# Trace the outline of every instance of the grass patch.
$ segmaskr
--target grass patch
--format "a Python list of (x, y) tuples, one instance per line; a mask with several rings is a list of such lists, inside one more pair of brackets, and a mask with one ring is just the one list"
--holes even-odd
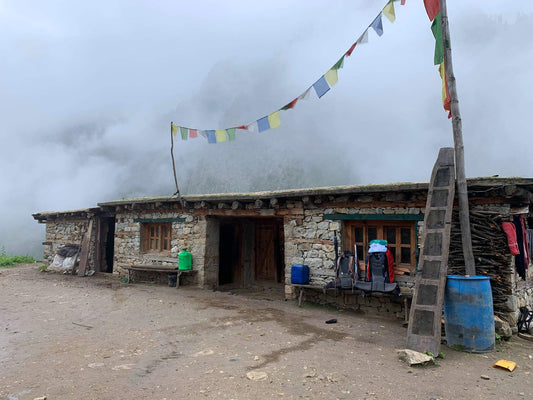
[(20, 264), (29, 263), (33, 263), (38, 262), (33, 257), (29, 256), (21, 256), (23, 255), (10, 256), (8, 255), (3, 247), (0, 251), (0, 268), (10, 268)]

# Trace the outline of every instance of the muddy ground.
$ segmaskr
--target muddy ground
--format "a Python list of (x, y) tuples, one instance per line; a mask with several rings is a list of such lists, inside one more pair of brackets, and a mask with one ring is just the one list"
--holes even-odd
[[(533, 399), (533, 343), (517, 338), (498, 346), (498, 351), (484, 355), (463, 353), (444, 347), (445, 358), (432, 367), (411, 368), (398, 359), (395, 349), (404, 348), (406, 332), (400, 321), (327, 309), (306, 304), (300, 309), (294, 301), (268, 300), (260, 293), (255, 298), (241, 294), (217, 292), (185, 287), (179, 289), (149, 284), (126, 284), (117, 278), (103, 274), (85, 278), (40, 272), (35, 264), (0, 270), (0, 399), (24, 400), (46, 395), (48, 400), (61, 399), (375, 399)], [(518, 365), (513, 373), (491, 367), (500, 358), (515, 361)], [(246, 376), (250, 371), (265, 376), (266, 380), (251, 380)], [(337, 324), (324, 324), (331, 318), (337, 318)]]

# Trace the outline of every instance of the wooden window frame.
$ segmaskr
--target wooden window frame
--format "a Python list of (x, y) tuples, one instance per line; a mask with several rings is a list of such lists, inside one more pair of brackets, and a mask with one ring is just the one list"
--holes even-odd
[(170, 254), (171, 248), (172, 230), (172, 226), (171, 222), (148, 222), (146, 223), (141, 223), (141, 253), (146, 254)]
[[(387, 229), (392, 228), (396, 229), (395, 236), (395, 243), (389, 243), (389, 247), (395, 254), (395, 266), (407, 268), (414, 274), (416, 269), (417, 233), (417, 221), (383, 220), (345, 220), (343, 228), (343, 250), (348, 250), (353, 252), (355, 243), (360, 248), (362, 248), (363, 259), (359, 260), (364, 262), (368, 253), (369, 243), (373, 238), (369, 238), (369, 229), (376, 228), (376, 235), (375, 239), (382, 239), (387, 240)], [(410, 244), (401, 243), (401, 234), (402, 228), (406, 228), (410, 229)], [(410, 248), (409, 263), (401, 263), (401, 248)], [(356, 242), (356, 228), (362, 228), (363, 240)]]

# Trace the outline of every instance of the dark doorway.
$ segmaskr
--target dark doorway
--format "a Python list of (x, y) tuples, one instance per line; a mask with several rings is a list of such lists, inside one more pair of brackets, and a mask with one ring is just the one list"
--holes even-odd
[(219, 285), (224, 285), (228, 284), (241, 283), (242, 279), (242, 233), (241, 224), (234, 222), (223, 222), (220, 226), (219, 257)]
[(99, 231), (98, 234), (97, 260), (98, 272), (113, 273), (114, 244), (115, 224), (115, 217), (100, 217)]

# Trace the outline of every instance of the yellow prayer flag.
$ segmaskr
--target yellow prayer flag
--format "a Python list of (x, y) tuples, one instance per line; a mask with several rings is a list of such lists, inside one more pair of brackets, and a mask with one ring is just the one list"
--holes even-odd
[(218, 142), (222, 142), (226, 141), (226, 133), (225, 129), (219, 129), (221, 130), (216, 130), (215, 133), (217, 141)]
[(337, 83), (338, 79), (338, 73), (336, 69), (330, 69), (324, 76), (330, 86), (331, 87), (335, 85)]
[(171, 124), (171, 131), (173, 136), (176, 136), (179, 128), (179, 126), (175, 125), (172, 123)]
[(384, 15), (388, 18), (391, 23), (395, 21), (395, 11), (393, 1), (390, 1), (383, 9), (382, 11), (383, 15)]
[(443, 104), (445, 104), (447, 96), (446, 90), (446, 86), (445, 71), (444, 62), (442, 62), (439, 66), (439, 71), (442, 82), (442, 100)]
[(275, 112), (269, 115), (268, 114), (268, 119), (270, 126), (271, 129), (277, 128), (281, 123), (279, 110)]

